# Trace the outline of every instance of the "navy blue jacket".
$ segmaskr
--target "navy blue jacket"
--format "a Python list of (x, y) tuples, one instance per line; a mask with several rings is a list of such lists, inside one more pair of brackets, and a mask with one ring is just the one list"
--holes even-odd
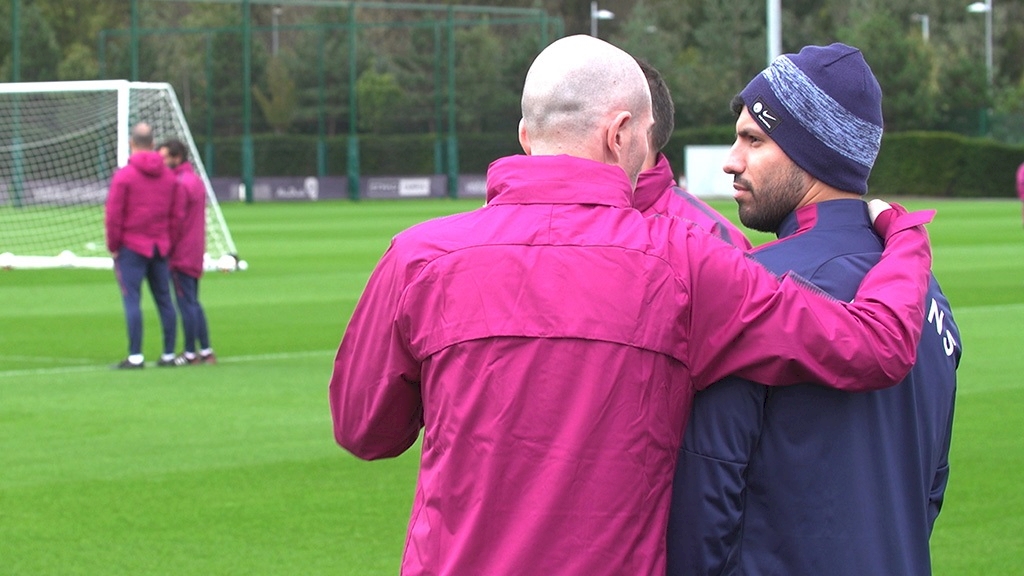
[[(889, 389), (867, 393), (845, 393), (810, 384), (769, 388), (733, 377), (719, 382), (696, 395), (677, 468), (667, 540), (669, 576), (721, 574), (800, 576), (930, 575), (929, 537), (940, 508), (948, 477), (948, 456), (961, 340), (947, 301), (933, 277), (927, 297), (927, 315), (915, 366), (903, 382)], [(791, 269), (836, 298), (850, 301), (864, 275), (879, 259), (883, 246), (872, 228), (864, 201), (834, 200), (806, 206), (789, 215), (780, 227), (779, 239), (754, 250), (752, 256), (778, 275)]]

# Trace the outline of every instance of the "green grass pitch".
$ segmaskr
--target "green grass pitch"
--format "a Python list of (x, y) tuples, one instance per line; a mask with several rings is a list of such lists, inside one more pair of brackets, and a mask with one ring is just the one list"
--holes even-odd
[[(125, 355), (126, 337), (118, 292), (111, 272), (56, 270), (0, 271), (0, 575), (340, 574), (377, 575), (397, 574), (416, 475), (418, 449), (390, 461), (363, 463), (333, 445), (326, 392), (334, 351), (369, 272), (395, 232), (427, 218), (476, 208), (480, 200), (227, 204), (221, 207), (249, 271), (232, 274), (208, 273), (200, 287), (220, 365), (156, 369), (159, 329), (151, 298), (144, 297), (147, 369), (125, 373), (108, 368)], [(1024, 493), (1017, 487), (1024, 460), (1024, 384), (1021, 379), (1024, 319), (1024, 233), (1017, 201), (906, 201), (910, 208), (934, 207), (940, 211), (929, 229), (934, 245), (934, 270), (951, 300), (965, 340), (946, 502), (932, 540), (935, 575), (1019, 574), (1024, 553)], [(715, 207), (734, 218), (732, 201), (714, 202)]]

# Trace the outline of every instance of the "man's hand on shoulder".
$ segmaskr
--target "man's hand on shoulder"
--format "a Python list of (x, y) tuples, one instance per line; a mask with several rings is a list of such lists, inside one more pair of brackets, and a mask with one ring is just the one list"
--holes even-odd
[(870, 217), (875, 230), (886, 241), (894, 234), (902, 230), (929, 223), (934, 218), (935, 210), (926, 210), (910, 213), (901, 205), (897, 203), (891, 203), (878, 199), (874, 199), (868, 202), (868, 208)]

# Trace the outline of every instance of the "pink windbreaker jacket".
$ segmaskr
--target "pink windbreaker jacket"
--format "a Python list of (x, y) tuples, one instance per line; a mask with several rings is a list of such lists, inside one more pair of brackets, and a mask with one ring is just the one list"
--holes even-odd
[(671, 167), (666, 157), (659, 153), (657, 163), (651, 168), (642, 172), (639, 176), (634, 195), (633, 205), (645, 216), (659, 215), (668, 215), (692, 221), (701, 228), (744, 250), (749, 250), (752, 246), (743, 232), (730, 221), (696, 196), (678, 187)]
[(205, 250), (205, 221), (206, 191), (204, 183), (194, 171), (190, 162), (183, 162), (173, 170), (177, 178), (178, 194), (183, 200), (183, 217), (172, 226), (173, 246), (169, 264), (171, 269), (195, 278), (200, 278), (203, 273), (203, 265)]
[(1019, 167), (1016, 174), (1016, 182), (1017, 192), (1020, 199), (1024, 202), (1024, 162)]
[(732, 373), (779, 384), (818, 380), (842, 389), (891, 386), (909, 371), (921, 329), (931, 256), (922, 226), (893, 226), (884, 259), (869, 275), (853, 304), (835, 301), (789, 277), (780, 281), (737, 249), (674, 217), (646, 219), (631, 206), (632, 186), (620, 168), (567, 156), (514, 156), (495, 161), (488, 171), (488, 205), (474, 211), (422, 223), (397, 235), (372, 274), (338, 348), (329, 392), (336, 442), (362, 459), (396, 457), (414, 444), (423, 428), (421, 464), (401, 570), (403, 575), (663, 575), (665, 568), (665, 534), (675, 460), (694, 391)]
[(153, 151), (138, 151), (130, 156), (127, 165), (116, 171), (112, 177), (105, 208), (105, 220), (107, 248), (112, 253), (127, 248), (146, 257), (152, 256), (155, 246), (161, 256), (168, 256), (171, 248), (171, 225), (181, 219), (183, 211), (182, 203), (177, 197), (175, 187), (175, 177), (172, 171), (166, 167), (160, 153)]

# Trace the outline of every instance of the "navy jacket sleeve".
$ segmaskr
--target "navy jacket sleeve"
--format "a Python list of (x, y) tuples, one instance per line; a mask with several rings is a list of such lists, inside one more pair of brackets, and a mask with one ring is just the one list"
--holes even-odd
[(952, 432), (953, 412), (953, 404), (951, 404), (944, 444), (939, 463), (935, 473), (929, 496), (928, 521), (929, 530), (933, 529), (936, 520), (940, 512), (942, 506), (950, 472), (950, 468), (948, 460), (948, 456)]
[[(733, 565), (742, 529), (743, 497), (747, 464), (759, 438), (766, 394), (770, 393), (767, 387), (731, 376), (696, 394), (691, 418), (684, 436), (674, 481), (672, 505), (668, 529), (668, 574), (723, 574)], [(714, 408), (728, 406), (727, 410)]]

